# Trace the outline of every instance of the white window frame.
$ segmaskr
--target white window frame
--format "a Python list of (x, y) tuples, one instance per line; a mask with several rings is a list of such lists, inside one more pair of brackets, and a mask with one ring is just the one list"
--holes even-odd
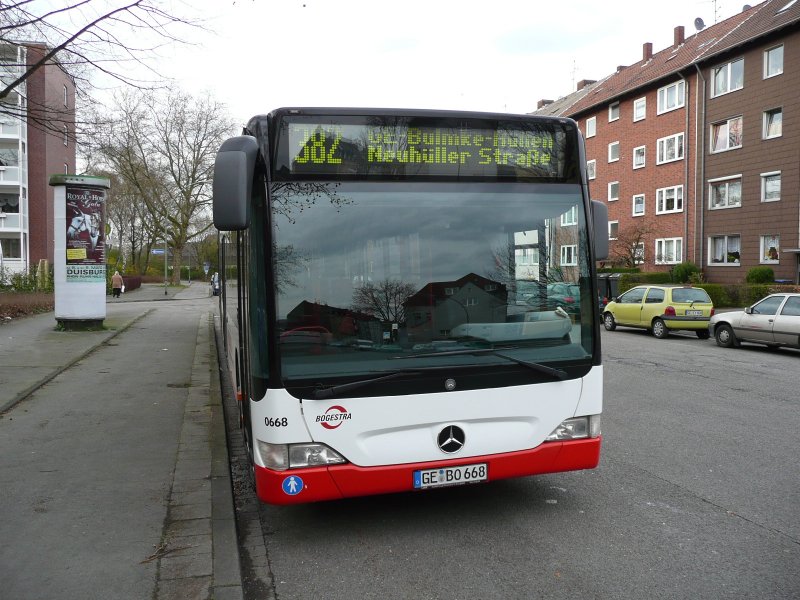
[[(611, 202), (619, 200), (619, 181), (613, 181), (608, 183), (608, 201)], [(616, 185), (616, 195), (612, 191), (612, 187)]]
[(561, 218), (561, 226), (570, 226), (577, 225), (577, 205), (573, 205), (567, 212), (562, 213)]
[[(711, 80), (711, 96), (712, 98), (721, 96), (744, 88), (744, 58), (738, 58), (717, 67), (712, 68), (710, 80)], [(731, 73), (733, 69), (733, 65), (741, 62), (742, 68), (742, 83), (740, 87), (733, 88), (731, 82)], [(724, 68), (726, 83), (726, 89), (722, 91), (717, 92), (717, 87), (716, 82), (717, 78)]]
[[(684, 132), (657, 139), (657, 160), (656, 164), (663, 164), (683, 160), (685, 155), (684, 142)], [(666, 150), (669, 140), (674, 140), (675, 156), (671, 158), (665, 158)]]
[[(780, 248), (780, 234), (773, 234), (769, 235), (760, 235), (760, 264), (779, 264)], [(773, 258), (768, 253), (768, 242), (771, 247), (775, 249), (775, 254), (778, 258)], [(776, 246), (770, 243), (776, 241)]]
[[(708, 180), (709, 188), (708, 187), (709, 210), (722, 210), (741, 207), (742, 189), (742, 174), (712, 179)], [(714, 206), (714, 188), (725, 185), (725, 203)], [(731, 183), (739, 183), (739, 203), (730, 203), (730, 195), (729, 191)]]
[[(683, 185), (677, 185), (656, 189), (656, 215), (665, 214), (678, 213), (683, 212)], [(668, 197), (668, 192), (674, 192), (674, 208), (670, 209), (665, 208)]]
[[(609, 104), (608, 113), (608, 122), (612, 122), (620, 119), (620, 102), (619, 101)], [(613, 113), (616, 112), (616, 115)]]
[(645, 261), (645, 242), (638, 242), (634, 249), (634, 264), (643, 264)]
[[(762, 139), (774, 139), (782, 136), (782, 107), (777, 107), (775, 108), (766, 110), (763, 112)], [(769, 135), (770, 116), (778, 115), (776, 114), (781, 114), (780, 125), (780, 131), (774, 135)]]
[(562, 245), (560, 248), (560, 266), (577, 266), (577, 245)]
[[(658, 115), (685, 107), (685, 80), (680, 80), (658, 89), (657, 96), (657, 113)], [(675, 88), (675, 105), (668, 105), (667, 102), (670, 88)]]
[(63, 130), (63, 143), (65, 147), (68, 146), (68, 129), (67, 125), (64, 125)]
[[(646, 211), (646, 198), (645, 194), (636, 194), (632, 196), (632, 216), (637, 217), (645, 215)], [(636, 212), (637, 198), (641, 198), (641, 212)]]
[[(608, 144), (608, 162), (610, 163), (619, 161), (620, 151), (620, 141), (615, 141)], [(612, 157), (612, 148), (616, 148), (616, 157)]]
[(596, 136), (596, 117), (591, 117), (586, 120), (586, 138), (590, 138)]
[[(718, 235), (709, 236), (708, 253), (709, 266), (740, 266), (741, 262), (741, 234), (722, 234)], [(725, 251), (724, 260), (717, 262), (713, 260), (715, 240), (724, 240)], [(728, 241), (735, 238), (739, 240), (739, 250), (735, 251), (739, 253), (739, 260), (728, 261), (728, 254), (730, 253)]]
[[(616, 221), (608, 221), (608, 240), (614, 240), (618, 239), (619, 227), (619, 221), (615, 220)], [(612, 236), (612, 226), (616, 226), (616, 230), (615, 235)]]
[(596, 177), (596, 160), (587, 161), (587, 178), (590, 180), (594, 180)]
[[(655, 240), (655, 264), (677, 264), (682, 262), (682, 244), (683, 238), (679, 237), (673, 238), (661, 238)], [(673, 256), (672, 260), (667, 260), (664, 258), (665, 254), (665, 248), (670, 242), (673, 246)]]
[[(712, 123), (710, 127), (709, 152), (713, 154), (724, 152), (741, 148), (743, 144), (743, 116), (739, 115), (725, 120), (714, 123)], [(729, 144), (731, 143), (730, 136), (731, 122), (740, 121), (739, 128), (741, 133), (739, 142), (739, 145), (733, 146)], [(725, 144), (725, 148), (715, 149), (714, 145), (715, 133), (715, 129), (725, 127), (721, 134), (724, 136)]]
[[(780, 75), (784, 72), (784, 58), (785, 56), (783, 43), (764, 50), (763, 78), (766, 79)], [(769, 71), (769, 61), (770, 53), (779, 49), (780, 49), (781, 57), (779, 70), (771, 73)]]
[[(646, 119), (646, 97), (642, 97), (635, 100), (633, 104), (633, 122), (637, 122)], [(641, 115), (637, 116), (640, 110), (641, 110)]]
[(68, 89), (66, 84), (64, 84), (63, 87), (63, 97), (64, 107), (68, 107)]
[[(644, 168), (646, 165), (646, 146), (640, 146), (633, 149), (632, 165), (634, 170), (637, 169)], [(641, 150), (642, 161), (640, 165), (637, 165), (637, 154)]]
[[(761, 188), (761, 202), (775, 202), (780, 201), (780, 187), (782, 182), (781, 171), (774, 171), (760, 174), (761, 182), (760, 186)], [(774, 198), (767, 198), (767, 179), (776, 177), (778, 177), (778, 184), (779, 188), (778, 193), (778, 197)]]

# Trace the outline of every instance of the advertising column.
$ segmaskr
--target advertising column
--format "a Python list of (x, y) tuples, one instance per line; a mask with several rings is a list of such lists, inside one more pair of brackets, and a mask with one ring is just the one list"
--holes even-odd
[(107, 191), (110, 187), (109, 179), (86, 176), (64, 175), (52, 175), (49, 184), (54, 187), (54, 262), (55, 318), (64, 329), (89, 329), (101, 327), (106, 316), (106, 266), (105, 215)]

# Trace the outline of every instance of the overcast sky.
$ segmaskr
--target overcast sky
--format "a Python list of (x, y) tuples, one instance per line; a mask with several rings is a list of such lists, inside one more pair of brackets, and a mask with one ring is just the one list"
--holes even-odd
[(531, 112), (541, 98), (556, 99), (574, 91), (577, 80), (602, 78), (617, 68), (641, 60), (643, 43), (652, 41), (655, 53), (672, 44), (674, 26), (684, 25), (687, 37), (695, 32), (694, 20), (700, 16), (707, 26), (743, 10), (743, 0), (671, 0), (663, 3), (646, 0), (481, 0), (405, 0), (401, 2), (374, 0), (197, 0), (190, 3), (200, 12), (208, 32), (196, 38), (192, 46), (163, 49), (159, 69), (193, 94), (208, 89), (229, 107), (232, 116), (238, 123), (281, 106), (361, 106), (452, 109), (509, 112)]

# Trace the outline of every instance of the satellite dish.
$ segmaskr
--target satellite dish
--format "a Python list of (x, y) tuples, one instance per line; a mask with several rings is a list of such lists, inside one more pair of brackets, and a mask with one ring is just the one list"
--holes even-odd
[(700, 31), (705, 28), (705, 24), (702, 18), (699, 17), (694, 20), (694, 25), (697, 31)]

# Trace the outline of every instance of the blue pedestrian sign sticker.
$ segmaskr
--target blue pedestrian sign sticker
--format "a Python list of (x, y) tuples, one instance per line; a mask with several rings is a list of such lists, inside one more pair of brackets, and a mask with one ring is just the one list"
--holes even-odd
[(292, 496), (296, 495), (301, 492), (304, 486), (302, 478), (295, 475), (293, 475), (285, 478), (282, 484), (282, 488), (285, 494)]

